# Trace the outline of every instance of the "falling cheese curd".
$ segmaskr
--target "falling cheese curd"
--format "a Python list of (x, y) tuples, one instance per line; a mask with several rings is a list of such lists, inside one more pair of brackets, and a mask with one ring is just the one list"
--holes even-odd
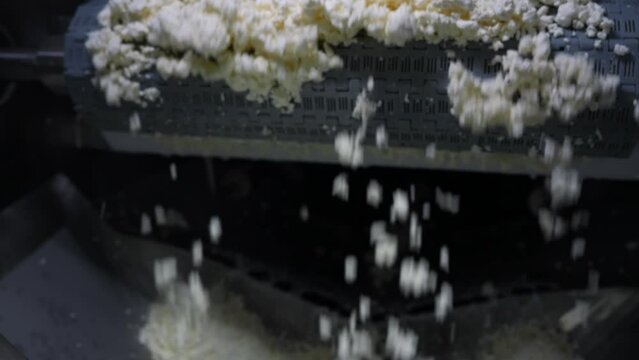
[(161, 97), (156, 88), (142, 88), (139, 79), (143, 73), (155, 70), (164, 78), (184, 79), (190, 76), (199, 77), (207, 81), (223, 81), (235, 91), (244, 92), (250, 101), (271, 101), (274, 106), (289, 112), (301, 98), (300, 91), (304, 83), (322, 81), (325, 72), (342, 67), (342, 60), (333, 52), (332, 47), (357, 41), (358, 34), (365, 34), (387, 46), (403, 46), (410, 41), (421, 40), (431, 43), (450, 41), (462, 46), (472, 41), (484, 42), (495, 49), (503, 48), (503, 42), (527, 34), (546, 30), (556, 36), (563, 36), (563, 28), (584, 30), (589, 37), (606, 38), (614, 23), (604, 16), (604, 8), (590, 0), (562, 0), (546, 1), (524, 0), (484, 0), (470, 1), (448, 0), (218, 0), (111, 0), (98, 17), (101, 28), (89, 34), (86, 46), (91, 55), (96, 72), (94, 82), (104, 93), (108, 104), (119, 107), (123, 101), (144, 105)]

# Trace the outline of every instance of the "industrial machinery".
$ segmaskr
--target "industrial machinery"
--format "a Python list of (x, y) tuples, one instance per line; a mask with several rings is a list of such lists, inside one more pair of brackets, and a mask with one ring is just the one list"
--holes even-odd
[[(634, 223), (639, 195), (639, 127), (633, 118), (633, 100), (639, 97), (639, 6), (631, 0), (615, 0), (601, 3), (615, 23), (612, 35), (597, 50), (583, 32), (552, 40), (553, 52), (586, 52), (599, 73), (621, 76), (617, 105), (610, 109), (582, 113), (570, 125), (553, 120), (540, 127), (527, 128), (522, 138), (510, 138), (502, 128), (477, 134), (462, 128), (451, 114), (446, 92), (447, 46), (413, 42), (402, 48), (388, 48), (367, 39), (335, 51), (344, 59), (344, 69), (329, 72), (322, 83), (307, 84), (293, 113), (283, 113), (267, 104), (254, 104), (222, 83), (207, 83), (199, 79), (165, 80), (153, 72), (144, 77), (143, 86), (158, 86), (164, 100), (144, 108), (129, 104), (111, 108), (92, 83), (93, 67), (85, 45), (87, 34), (98, 27), (97, 14), (106, 4), (105, 0), (29, 1), (0, 3), (0, 146), (8, 156), (2, 182), (0, 225), (0, 359), (151, 359), (136, 337), (149, 303), (154, 300), (153, 261), (164, 256), (178, 257), (182, 276), (188, 273), (189, 252), (193, 239), (208, 239), (208, 222), (212, 215), (220, 216), (224, 231), (219, 246), (205, 241), (204, 278), (237, 293), (277, 338), (319, 345), (318, 317), (328, 316), (337, 324), (346, 324), (361, 295), (372, 298), (370, 331), (383, 340), (389, 315), (419, 335), (420, 354), (438, 359), (474, 359), (500, 341), (514, 346), (546, 341), (567, 349), (562, 359), (639, 359), (639, 231)], [(435, 297), (405, 298), (397, 286), (398, 269), (376, 269), (369, 241), (370, 223), (387, 218), (395, 188), (411, 193), (411, 209), (422, 216), (424, 202), (432, 205), (423, 225), (423, 256), (435, 262), (443, 244), (451, 251), (451, 270), (438, 278), (455, 286), (454, 310), (443, 324), (434, 318)], [(544, 241), (536, 213), (549, 202), (545, 178), (552, 168), (541, 157), (545, 137), (561, 140), (568, 135), (573, 141), (574, 165), (583, 179), (580, 202), (560, 211), (569, 228), (559, 240)], [(366, 135), (364, 167), (353, 171), (338, 164), (333, 142), (337, 132), (360, 126), (351, 116), (356, 98), (370, 75), (376, 79), (372, 98), (380, 104)], [(494, 53), (475, 43), (457, 51), (457, 57), (478, 75), (489, 76), (497, 70), (490, 64)], [(568, 333), (557, 332), (558, 320), (577, 305), (586, 303), (597, 310), (587, 323)], [(438, 189), (457, 193), (462, 201), (456, 216), (436, 207)], [(334, 177), (347, 172), (351, 191), (347, 203), (330, 195)], [(366, 205), (366, 187), (373, 178), (385, 187), (380, 208)], [(356, 284), (344, 283), (344, 258), (350, 254), (360, 259)], [(384, 124), (389, 136), (389, 148), (376, 148), (374, 129)], [(571, 259), (574, 239), (586, 239), (585, 255)], [(390, 226), (402, 242), (410, 236), (408, 223)], [(141, 132), (131, 133), (128, 122), (134, 111), (142, 118)], [(152, 232), (139, 235), (142, 214), (152, 218)], [(631, 55), (621, 58), (612, 52), (618, 42), (630, 47)], [(425, 157), (425, 148), (435, 142), (438, 156)], [(162, 209), (165, 221), (157, 221), (158, 208)]]

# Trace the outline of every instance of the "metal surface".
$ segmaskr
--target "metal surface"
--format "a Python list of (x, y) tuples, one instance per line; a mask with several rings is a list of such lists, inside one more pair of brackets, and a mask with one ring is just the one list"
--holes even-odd
[(1, 49), (0, 54), (0, 78), (11, 80), (39, 80), (45, 72), (52, 74), (59, 74), (63, 68), (64, 60), (64, 52), (59, 50), (36, 50), (14, 49)]
[(9, 360), (25, 360), (26, 358), (22, 355), (0, 334), (0, 359)]
[(0, 281), (0, 331), (14, 344), (23, 350), (27, 358), (35, 360), (69, 360), (90, 359), (101, 360), (124, 359), (150, 359), (143, 346), (137, 340), (137, 334), (145, 316), (148, 303), (141, 295), (98, 267), (78, 249), (77, 241), (66, 230), (58, 232), (13, 271)]
[[(375, 127), (384, 124), (389, 134), (390, 149), (379, 155), (368, 151), (365, 162), (370, 165), (430, 167), (502, 172), (523, 173), (545, 171), (531, 163), (528, 153), (533, 146), (539, 151), (544, 135), (561, 141), (566, 135), (572, 138), (577, 156), (583, 157), (587, 174), (617, 178), (634, 178), (637, 174), (625, 169), (639, 165), (636, 147), (638, 129), (632, 118), (632, 99), (638, 97), (639, 71), (635, 60), (639, 51), (639, 27), (636, 22), (638, 8), (629, 0), (619, 0), (603, 3), (615, 24), (614, 32), (599, 50), (593, 48), (592, 41), (581, 32), (552, 40), (555, 51), (588, 53), (598, 73), (618, 74), (621, 78), (618, 105), (609, 110), (583, 113), (570, 125), (553, 120), (538, 128), (528, 128), (521, 139), (510, 139), (503, 129), (490, 130), (483, 134), (473, 134), (459, 127), (457, 120), (450, 114), (446, 92), (448, 60), (444, 46), (414, 42), (403, 48), (386, 48), (370, 39), (336, 51), (344, 60), (344, 69), (328, 73), (324, 82), (304, 86), (302, 101), (291, 114), (284, 114), (267, 104), (250, 103), (221, 83), (206, 83), (198, 78), (185, 81), (164, 81), (155, 73), (144, 74), (142, 85), (159, 87), (164, 101), (144, 109), (129, 105), (114, 109), (105, 105), (102, 94), (91, 85), (92, 69), (91, 60), (84, 47), (87, 32), (98, 28), (96, 14), (104, 5), (103, 1), (95, 0), (78, 9), (66, 38), (65, 68), (70, 93), (85, 121), (104, 135), (111, 149), (126, 151), (201, 154), (272, 159), (337, 162), (337, 156), (329, 156), (336, 131), (355, 128), (359, 124), (350, 117), (355, 99), (370, 75), (374, 76), (376, 85), (372, 97), (382, 103), (378, 113), (369, 125), (366, 145), (373, 145)], [(435, 163), (423, 161), (423, 149), (433, 141), (441, 151), (468, 152), (473, 144), (499, 155), (484, 157), (479, 166), (473, 160)], [(473, 44), (464, 49), (456, 49), (457, 57), (478, 74), (489, 77), (496, 70), (489, 65), (494, 53), (485, 50), (484, 46)], [(129, 118), (134, 111), (139, 112), (144, 135), (162, 134), (164, 139), (152, 138), (139, 146), (126, 139)], [(612, 51), (615, 43), (623, 43), (631, 49), (631, 55), (620, 59)], [(195, 137), (220, 146), (185, 145)]]

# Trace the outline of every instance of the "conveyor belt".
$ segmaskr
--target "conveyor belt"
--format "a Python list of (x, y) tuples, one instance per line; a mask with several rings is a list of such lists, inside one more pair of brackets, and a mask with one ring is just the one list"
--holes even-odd
[[(338, 161), (332, 150), (335, 133), (344, 129), (355, 129), (359, 123), (350, 117), (355, 100), (369, 76), (375, 77), (374, 99), (381, 102), (378, 113), (368, 126), (366, 164), (415, 167), (429, 167), (523, 173), (545, 171), (545, 166), (527, 156), (532, 147), (539, 149), (545, 135), (560, 141), (566, 136), (572, 137), (575, 154), (584, 161), (584, 175), (632, 178), (639, 174), (628, 170), (629, 164), (639, 165), (639, 152), (636, 148), (638, 130), (632, 116), (632, 99), (639, 97), (639, 71), (636, 60), (639, 55), (639, 7), (631, 0), (616, 0), (602, 3), (615, 24), (613, 32), (600, 49), (593, 49), (593, 40), (581, 32), (566, 31), (566, 37), (552, 39), (553, 51), (586, 52), (600, 74), (619, 74), (621, 82), (617, 106), (607, 110), (582, 113), (571, 126), (552, 119), (541, 127), (527, 128), (522, 138), (510, 139), (503, 128), (492, 129), (480, 135), (461, 128), (449, 111), (450, 106), (446, 92), (448, 60), (444, 45), (429, 45), (423, 42), (413, 42), (402, 48), (388, 48), (368, 38), (354, 45), (337, 49), (345, 64), (343, 69), (327, 73), (325, 81), (306, 85), (303, 90), (303, 101), (288, 115), (267, 104), (257, 104), (247, 101), (243, 93), (235, 93), (221, 82), (211, 84), (199, 79), (163, 81), (155, 71), (145, 75), (142, 81), (143, 87), (158, 87), (164, 100), (144, 109), (128, 104), (118, 108), (108, 107), (99, 91), (91, 85), (92, 65), (84, 45), (87, 33), (99, 27), (95, 17), (106, 1), (95, 0), (79, 8), (66, 36), (66, 79), (71, 95), (88, 126), (103, 136), (109, 147), (120, 150), (180, 154), (196, 154), (326, 162)], [(495, 53), (480, 44), (472, 44), (463, 49), (455, 49), (457, 57), (478, 75), (491, 76), (496, 68), (489, 64)], [(374, 131), (379, 124), (388, 130), (390, 150), (378, 152), (374, 147)], [(129, 119), (134, 110), (139, 113), (143, 124), (141, 136), (128, 140)], [(435, 142), (443, 158), (428, 162), (423, 155), (425, 146)], [(630, 47), (631, 55), (621, 58), (612, 52), (617, 42)], [(469, 152), (473, 144), (490, 151), (479, 159)]]

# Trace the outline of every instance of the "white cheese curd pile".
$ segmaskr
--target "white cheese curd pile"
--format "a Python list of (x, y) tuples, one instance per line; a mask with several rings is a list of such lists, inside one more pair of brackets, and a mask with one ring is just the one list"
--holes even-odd
[[(151, 354), (153, 360), (226, 360), (231, 359), (244, 360), (267, 359), (327, 359), (328, 353), (323, 348), (295, 351), (278, 350), (269, 334), (259, 323), (256, 317), (246, 312), (239, 300), (225, 293), (217, 297), (227, 299), (211, 301), (209, 291), (205, 289), (197, 272), (190, 273), (188, 284), (178, 281), (176, 258), (166, 258), (155, 262), (155, 281), (162, 297), (161, 301), (152, 305), (145, 323), (139, 334), (139, 341), (147, 347)], [(223, 291), (216, 288), (215, 291)]]
[(476, 131), (482, 131), (487, 127), (500, 125), (506, 128), (511, 136), (518, 137), (522, 135), (525, 126), (539, 125), (555, 114), (561, 121), (568, 122), (585, 109), (595, 110), (612, 106), (616, 97), (616, 91), (620, 81), (618, 76), (600, 76), (595, 73), (591, 62), (583, 55), (558, 54), (551, 59), (549, 36), (545, 32), (533, 36), (527, 35), (521, 38), (518, 50), (509, 50), (501, 58), (502, 70), (494, 78), (482, 79), (474, 75), (459, 61), (452, 63), (449, 69), (449, 84), (447, 89), (452, 105), (451, 113), (459, 119), (460, 125)]
[(564, 34), (562, 28), (584, 29), (590, 37), (605, 38), (612, 28), (613, 22), (604, 16), (604, 8), (590, 0), (479, 0), (475, 1), (445, 0), (182, 0), (111, 0), (98, 17), (101, 29), (91, 33), (86, 44), (96, 70), (95, 85), (104, 92), (108, 104), (119, 107), (123, 101), (144, 105), (159, 98), (159, 91), (154, 88), (142, 88), (138, 79), (143, 72), (156, 69), (164, 78), (182, 79), (196, 75), (207, 81), (222, 80), (235, 91), (246, 91), (248, 100), (262, 102), (269, 99), (277, 108), (287, 111), (301, 100), (300, 91), (303, 84), (310, 81), (322, 81), (325, 72), (342, 66), (342, 61), (329, 46), (350, 43), (362, 32), (386, 45), (404, 46), (410, 40), (424, 40), (431, 43), (451, 40), (460, 45), (473, 41), (489, 42), (495, 50), (503, 47), (502, 42), (526, 34), (547, 30), (557, 36)]

